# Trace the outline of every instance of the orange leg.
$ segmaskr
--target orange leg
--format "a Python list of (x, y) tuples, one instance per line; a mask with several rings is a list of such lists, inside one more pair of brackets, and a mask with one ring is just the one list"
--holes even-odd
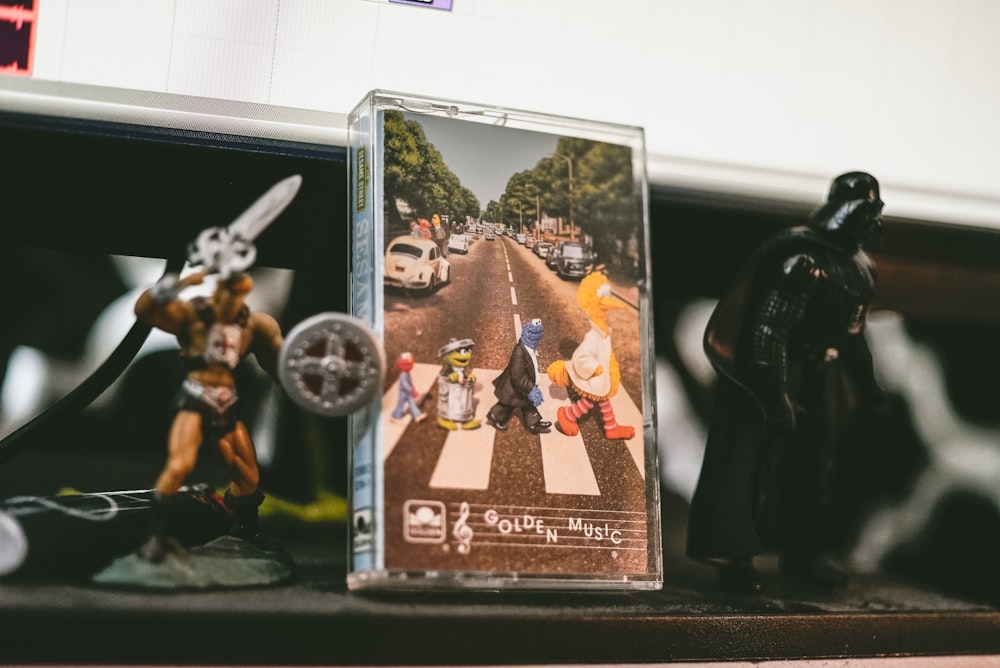
[(260, 476), (254, 446), (248, 430), (242, 422), (237, 422), (235, 428), (221, 439), (218, 446), (229, 472), (231, 482), (230, 490), (234, 496), (247, 496), (257, 491)]
[(182, 410), (175, 417), (168, 436), (168, 460), (155, 485), (157, 492), (164, 497), (176, 494), (196, 464), (198, 452), (202, 438), (201, 430), (202, 418), (198, 412)]

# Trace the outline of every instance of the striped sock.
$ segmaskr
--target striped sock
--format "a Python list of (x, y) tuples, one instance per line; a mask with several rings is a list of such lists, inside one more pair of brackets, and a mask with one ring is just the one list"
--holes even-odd
[(609, 400), (604, 400), (599, 403), (600, 407), (605, 431), (610, 431), (618, 427), (613, 408)]
[(593, 403), (590, 399), (583, 397), (574, 404), (569, 407), (567, 411), (574, 422), (579, 420), (584, 415), (593, 407)]

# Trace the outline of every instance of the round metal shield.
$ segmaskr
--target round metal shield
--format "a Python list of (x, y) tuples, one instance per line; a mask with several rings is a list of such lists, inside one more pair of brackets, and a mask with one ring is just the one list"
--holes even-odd
[(344, 416), (368, 404), (381, 390), (385, 370), (384, 353), (374, 333), (361, 321), (346, 314), (330, 312), (318, 314), (299, 323), (287, 335), (279, 357), (279, 377), (283, 387), (292, 399), (308, 410), (330, 417)]

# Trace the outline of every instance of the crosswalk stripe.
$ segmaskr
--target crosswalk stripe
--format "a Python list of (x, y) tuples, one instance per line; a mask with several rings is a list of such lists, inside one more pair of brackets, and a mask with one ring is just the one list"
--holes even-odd
[(449, 488), (483, 490), (488, 489), (494, 445), (495, 431), (486, 424), (486, 415), (489, 409), (496, 401), (492, 382), (501, 372), (496, 370), (474, 369), (477, 385), (480, 386), (476, 394), (477, 402), (474, 416), (479, 419), (483, 427), (471, 430), (458, 430), (449, 432), (429, 484), (433, 488)]
[[(430, 487), (478, 490), (488, 489), (496, 431), (485, 422), (486, 413), (496, 400), (492, 381), (502, 371), (487, 369), (474, 369), (479, 387), (476, 393), (477, 404), (475, 415), (484, 425), (478, 429), (449, 431), (430, 482)], [(557, 409), (570, 403), (565, 391), (545, 381), (540, 387), (544, 400), (539, 409), (543, 420), (553, 422), (552, 432), (539, 435), (546, 494), (601, 495), (582, 435), (568, 436), (555, 429)], [(645, 479), (643, 425), (642, 412), (622, 386), (611, 400), (619, 424), (634, 426), (637, 435), (623, 443), (641, 476)], [(383, 395), (383, 461), (387, 459), (402, 438), (412, 419), (408, 414), (401, 420), (388, 419), (398, 400), (398, 381)], [(411, 372), (414, 384), (420, 394), (418, 401), (430, 420), (435, 418), (434, 398), (421, 399), (434, 389), (441, 367), (435, 364), (417, 363)]]
[(615, 413), (615, 417), (618, 424), (632, 426), (635, 430), (635, 435), (630, 439), (623, 442), (627, 448), (641, 476), (645, 480), (643, 417), (640, 409), (635, 403), (622, 385), (619, 385), (618, 391), (610, 400)]
[(553, 398), (550, 391), (551, 383), (544, 383), (540, 386), (543, 396), (543, 403), (538, 407), (543, 419), (552, 423), (552, 432), (540, 434), (543, 470), (546, 492), (556, 494), (601, 495), (582, 435), (568, 436), (557, 431), (555, 426), (557, 422), (556, 413), (559, 407), (567, 404), (565, 391), (556, 389), (564, 396), (560, 398)]

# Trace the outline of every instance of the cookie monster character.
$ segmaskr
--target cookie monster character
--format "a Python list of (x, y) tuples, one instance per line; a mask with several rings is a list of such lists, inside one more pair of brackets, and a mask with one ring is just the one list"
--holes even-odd
[(481, 426), (480, 420), (474, 418), (475, 405), (474, 401), (475, 377), (469, 370), (474, 343), (473, 339), (452, 339), (449, 343), (439, 349), (439, 357), (443, 359), (444, 365), (438, 378), (438, 424), (448, 430), (465, 429), (474, 429)]
[(426, 414), (419, 409), (416, 399), (419, 393), (414, 386), (411, 373), (414, 365), (414, 359), (412, 353), (403, 351), (397, 359), (396, 366), (400, 372), (399, 379), (399, 397), (397, 405), (391, 414), (392, 419), (399, 420), (409, 411), (415, 422), (421, 422), (426, 418)]
[(508, 364), (502, 372), (493, 382), (498, 401), (487, 413), (487, 422), (497, 430), (505, 431), (509, 420), (516, 409), (520, 409), (522, 425), (532, 434), (549, 433), (552, 422), (543, 421), (537, 407), (543, 400), (538, 384), (538, 365), (537, 348), (544, 330), (541, 319), (534, 319), (523, 327), (519, 341), (512, 350)]
[(614, 440), (626, 440), (634, 437), (634, 426), (618, 425), (610, 399), (619, 391), (620, 373), (618, 362), (612, 348), (611, 329), (607, 316), (610, 311), (628, 308), (627, 304), (612, 295), (611, 286), (602, 266), (597, 268), (582, 279), (577, 292), (578, 303), (590, 319), (591, 327), (569, 360), (558, 360), (547, 367), (547, 374), (556, 385), (568, 389), (574, 401), (570, 406), (560, 407), (557, 412), (557, 426), (560, 431), (571, 436), (579, 433), (578, 421), (597, 406), (601, 414), (606, 438)]

